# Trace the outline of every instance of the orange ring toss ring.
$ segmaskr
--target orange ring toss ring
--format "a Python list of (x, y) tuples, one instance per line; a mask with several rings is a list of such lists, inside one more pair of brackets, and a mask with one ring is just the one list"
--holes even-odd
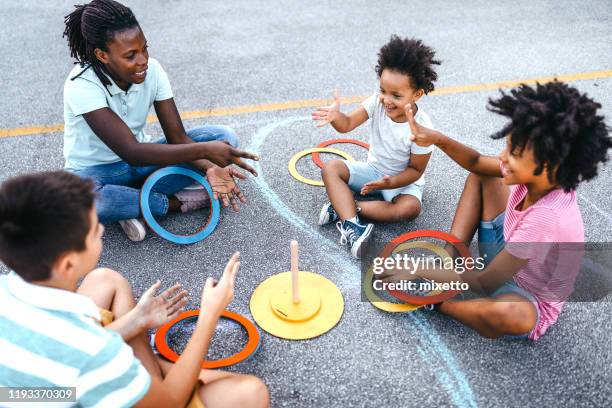
[[(435, 238), (452, 244), (459, 252), (464, 257), (470, 257), (469, 249), (456, 237), (448, 233), (432, 230), (419, 230), (403, 234), (393, 239), (383, 250), (378, 256), (382, 258), (387, 258), (397, 246), (407, 241), (417, 238), (425, 238), (423, 237)], [(421, 296), (409, 295), (401, 291), (395, 290), (388, 290), (388, 293), (399, 300), (408, 304), (419, 305), (440, 303), (453, 297), (461, 291), (455, 290), (448, 290), (436, 295), (426, 296)]]
[[(249, 320), (243, 316), (237, 313), (224, 310), (221, 315), (221, 317), (235, 321), (239, 324), (246, 330), (248, 337), (247, 343), (241, 351), (231, 356), (217, 360), (206, 360), (202, 362), (202, 368), (209, 369), (224, 367), (230, 366), (241, 362), (249, 358), (259, 349), (261, 337), (255, 325)], [(176, 362), (180, 356), (170, 348), (167, 342), (167, 337), (169, 332), (177, 323), (190, 318), (198, 318), (200, 310), (190, 310), (182, 313), (172, 321), (160, 327), (155, 336), (155, 346), (161, 355), (170, 361)]]
[[(334, 139), (328, 140), (320, 143), (315, 147), (320, 148), (328, 147), (333, 144), (338, 144), (342, 143), (353, 144), (357, 145), (369, 150), (369, 144), (360, 140), (352, 139), (340, 138), (342, 139)], [(322, 169), (324, 165), (320, 158), (320, 155), (317, 151), (312, 154), (312, 160), (318, 167)]]

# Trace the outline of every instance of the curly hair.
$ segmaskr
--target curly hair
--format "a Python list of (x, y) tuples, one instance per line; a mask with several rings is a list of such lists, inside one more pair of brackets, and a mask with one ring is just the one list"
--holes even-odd
[(433, 65), (440, 65), (440, 61), (434, 59), (435, 51), (431, 48), (423, 44), (421, 40), (404, 38), (393, 35), (388, 43), (381, 48), (378, 54), (378, 61), (375, 70), (379, 78), (385, 69), (392, 70), (409, 76), (412, 86), (416, 89), (423, 89), (426, 94), (434, 90), (434, 83), (437, 79), (437, 74), (434, 69)]
[(71, 56), (83, 67), (87, 66), (83, 71), (72, 79), (76, 78), (91, 67), (104, 86), (110, 86), (112, 82), (107, 78), (108, 72), (103, 63), (99, 61), (95, 55), (95, 48), (108, 51), (107, 44), (112, 41), (116, 33), (128, 29), (140, 26), (131, 9), (113, 0), (94, 0), (88, 3), (80, 5), (75, 5), (75, 10), (69, 14), (65, 16), (65, 29), (62, 37), (67, 37)]
[(54, 171), (22, 175), (7, 180), (0, 187), (0, 260), (27, 281), (36, 281), (48, 279), (55, 261), (66, 251), (81, 251), (85, 249), (85, 240), (90, 228), (89, 212), (94, 206), (93, 182), (64, 171)]
[(490, 137), (496, 140), (510, 135), (510, 150), (521, 152), (527, 147), (532, 149), (537, 166), (534, 174), (539, 175), (547, 168), (549, 181), (558, 185), (568, 192), (576, 189), (580, 182), (593, 179), (598, 173), (598, 164), (608, 161), (608, 151), (612, 146), (609, 129), (604, 122), (604, 117), (597, 112), (601, 105), (567, 84), (556, 81), (544, 84), (536, 83), (535, 89), (524, 83), (507, 94), (502, 91), (499, 99), (489, 99), (489, 110), (510, 118), (509, 122), (498, 132)]

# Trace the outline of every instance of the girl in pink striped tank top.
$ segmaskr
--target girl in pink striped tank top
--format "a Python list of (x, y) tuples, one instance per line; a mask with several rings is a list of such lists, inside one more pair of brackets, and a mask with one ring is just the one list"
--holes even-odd
[(436, 145), (457, 163), (470, 172), (456, 210), (450, 233), (469, 245), (478, 229), (480, 253), (486, 266), (480, 271), (473, 270), (462, 273), (437, 270), (420, 270), (414, 275), (439, 281), (459, 281), (468, 283), (471, 290), (488, 294), (487, 298), (464, 300), (452, 299), (435, 305), (435, 309), (471, 327), (483, 336), (491, 338), (508, 337), (536, 340), (555, 322), (572, 290), (580, 265), (584, 243), (583, 223), (576, 199), (575, 190), (580, 182), (590, 180), (597, 175), (599, 164), (607, 160), (612, 141), (603, 117), (597, 112), (601, 105), (576, 89), (561, 82), (553, 82), (533, 87), (522, 85), (497, 99), (489, 101), (489, 110), (511, 119), (492, 139), (506, 138), (506, 146), (497, 157), (486, 156), (436, 131), (425, 128), (414, 121), (411, 110), (407, 111), (412, 133), (411, 139), (421, 146)]

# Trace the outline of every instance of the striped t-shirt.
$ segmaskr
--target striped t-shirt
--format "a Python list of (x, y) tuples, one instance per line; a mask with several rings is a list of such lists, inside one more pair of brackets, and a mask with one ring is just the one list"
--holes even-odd
[[(91, 299), (73, 292), (27, 283), (13, 272), (0, 277), (0, 387), (76, 387), (77, 406), (88, 407), (131, 407), (144, 396), (150, 387), (151, 377), (118, 333), (105, 329), (99, 324), (100, 313)], [(46, 402), (44, 406), (74, 406), (75, 402), (53, 405)]]
[(516, 284), (536, 297), (540, 319), (528, 338), (535, 340), (542, 336), (549, 327), (556, 322), (564, 304), (573, 291), (574, 283), (579, 272), (584, 250), (584, 229), (583, 222), (574, 191), (566, 193), (561, 188), (551, 191), (525, 210), (520, 210), (527, 193), (527, 186), (517, 185), (512, 187), (505, 214), (504, 229), (505, 249), (512, 255), (520, 259), (528, 259), (527, 264), (513, 277)]

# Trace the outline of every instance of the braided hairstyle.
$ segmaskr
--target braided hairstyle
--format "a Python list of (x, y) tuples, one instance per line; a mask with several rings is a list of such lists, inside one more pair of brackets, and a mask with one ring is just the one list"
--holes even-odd
[(598, 164), (608, 161), (608, 151), (612, 146), (612, 140), (602, 115), (598, 114), (601, 105), (573, 87), (557, 80), (544, 84), (537, 83), (535, 89), (525, 84), (511, 90), (509, 94), (501, 92), (501, 97), (489, 100), (489, 110), (507, 117), (511, 120), (491, 138), (499, 139), (510, 135), (511, 150), (521, 152), (527, 147), (531, 148), (537, 165), (534, 175), (540, 175), (546, 168), (549, 181), (557, 184), (567, 192), (575, 190), (580, 182), (592, 179), (598, 175)]
[(75, 5), (75, 10), (65, 17), (65, 29), (62, 37), (67, 37), (71, 55), (82, 67), (88, 66), (81, 73), (73, 78), (74, 79), (80, 75), (87, 69), (91, 67), (104, 86), (112, 85), (107, 76), (109, 74), (103, 63), (99, 61), (95, 54), (95, 49), (98, 48), (104, 51), (108, 51), (106, 45), (113, 40), (115, 33), (135, 27), (139, 27), (139, 24), (131, 9), (113, 0), (93, 0), (87, 4)]

